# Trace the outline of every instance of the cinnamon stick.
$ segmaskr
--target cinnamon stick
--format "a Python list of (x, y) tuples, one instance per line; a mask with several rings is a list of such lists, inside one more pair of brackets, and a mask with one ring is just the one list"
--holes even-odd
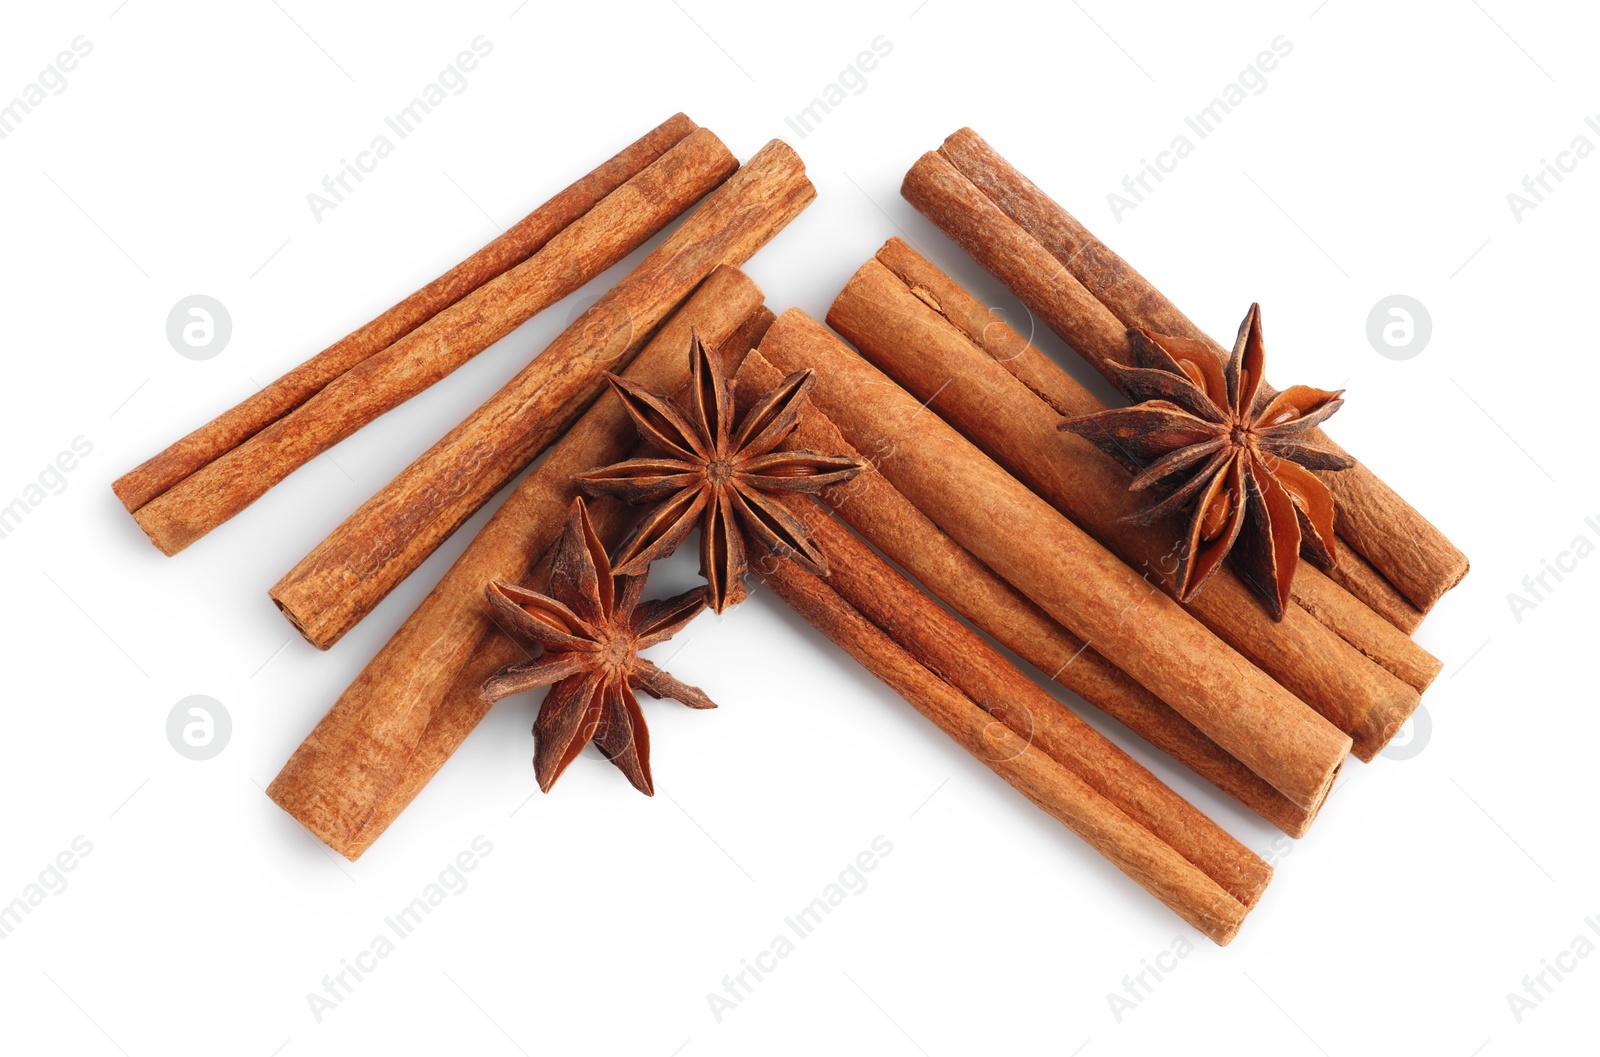
[(1353, 550), (1336, 534), (1333, 541), (1336, 560), (1335, 566), (1326, 573), (1328, 579), (1362, 602), (1378, 616), (1409, 636), (1417, 630), (1426, 614), (1415, 606), (1378, 572), (1366, 558)]
[[(896, 275), (916, 298), (931, 308), (1062, 416), (1090, 413), (1103, 407), (1079, 383), (1020, 336), (999, 317), (932, 264), (894, 237), (879, 250), (876, 259)], [(1293, 600), (1366, 656), (1381, 664), (1419, 692), (1427, 688), (1441, 671), (1441, 663), (1380, 614), (1353, 598), (1314, 566), (1304, 563), (1297, 571)], [(1353, 569), (1366, 565), (1359, 556), (1342, 549), (1340, 561)], [(1115, 327), (1102, 313), (1102, 326)]]
[(808, 316), (793, 309), (779, 317), (760, 345), (761, 354), (784, 371), (815, 367), (819, 376), (811, 400), (836, 423), (867, 416), (866, 428), (895, 450), (880, 466), (896, 487), (955, 539), (1053, 617), (1158, 696), (1297, 805), (1313, 811), (1326, 796), (1352, 740), (1284, 689), (996, 464)]
[(1191, 862), (1030, 741), (994, 719), (968, 696), (930, 670), (847, 602), (825, 581), (785, 560), (762, 569), (762, 582), (806, 620), (902, 697), (984, 765), (1073, 832), (1194, 927), (1222, 946), (1233, 940), (1248, 909)]
[[(1063, 374), (1052, 392), (1068, 406), (1060, 410), (1042, 400), (998, 361), (1002, 357), (1013, 370), (1033, 373), (1047, 360), (996, 318), (982, 326), (983, 348), (947, 318), (947, 312), (977, 322), (982, 307), (903, 244), (891, 243), (883, 253), (917, 282), (923, 297), (877, 257), (858, 271), (831, 307), (828, 321), (877, 365), (1082, 528), (1175, 596), (1173, 546), (1182, 531), (1170, 524), (1143, 527), (1126, 520), (1144, 506), (1142, 498), (1128, 489), (1129, 473), (1082, 438), (1054, 430), (1061, 414), (1087, 414), (1104, 408), (1096, 398)], [(1295, 603), (1277, 623), (1233, 571), (1224, 568), (1184, 608), (1292, 692), (1353, 737), (1357, 757), (1370, 760), (1398, 730), (1419, 702), (1418, 691)], [(1403, 657), (1428, 656), (1407, 637), (1340, 591), (1354, 631), (1368, 631), (1367, 646)]]
[[(936, 154), (925, 155), (908, 174), (901, 194), (1006, 283), (1036, 314), (1110, 378), (1112, 359), (1100, 348), (1079, 346), (1070, 314), (1072, 298), (1050, 296), (1067, 277), (1112, 312), (1125, 327), (1145, 326), (1159, 333), (1208, 341), (1221, 356), (1226, 351), (1198, 329), (1147, 281), (968, 128), (950, 136)], [(1353, 469), (1324, 475), (1337, 503), (1336, 527), (1340, 537), (1417, 610), (1417, 620), (1468, 572), (1467, 558), (1444, 535), (1360, 462)], [(989, 204), (995, 215), (979, 221), (959, 197), (947, 195), (953, 182), (935, 170), (945, 165)], [(1025, 240), (1051, 260), (1047, 269), (1013, 285), (1023, 264), (1016, 251)], [(1381, 596), (1368, 603), (1409, 632), (1416, 626), (1404, 609)], [(1358, 574), (1341, 582), (1349, 591), (1372, 591), (1377, 583)], [(1315, 442), (1338, 448), (1318, 429)]]
[(710, 196), (668, 239), (489, 400), (356, 511), (270, 590), (271, 599), (312, 644), (327, 649), (369, 612), (465, 520), (554, 440), (602, 390), (604, 371), (624, 368), (658, 325), (717, 264), (742, 264), (816, 197), (799, 157), (785, 144), (774, 139)]
[(694, 122), (679, 112), (553, 197), (463, 262), (223, 414), (188, 435), (117, 480), (112, 488), (131, 514), (305, 403), (337, 378), (395, 342), (496, 277), (520, 264), (698, 128)]
[(720, 183), (737, 167), (737, 161), (710, 131), (699, 128), (553, 238), (532, 257), (489, 282), (387, 348), (349, 370), (301, 406), (140, 509), (134, 515), (155, 544), (166, 554), (175, 553), (243, 510), (296, 469), (455, 370), (531, 317), (622, 259)]
[(804, 497), (787, 498), (789, 509), (806, 506), (814, 538), (830, 560), (829, 586), (927, 667), (1052, 759), (1072, 771), (1115, 806), (1172, 847), (1247, 907), (1256, 905), (1272, 873), (1269, 867), (1228, 833), (1028, 678), (982, 639), (892, 568), (838, 521), (819, 513), (816, 502)]
[[(625, 458), (635, 445), (635, 432), (618, 398), (606, 391), (517, 488), (429, 594), (305, 739), (266, 791), (275, 802), (341, 855), (354, 861), (384, 832), (480, 721), (489, 707), (480, 694), (485, 679), (500, 667), (525, 659), (518, 642), (498, 632), (483, 598), (483, 586), (497, 577), (541, 588), (539, 562), (557, 536), (574, 495), (573, 474)], [(686, 349), (693, 329), (734, 363), (770, 320), (756, 285), (735, 268), (715, 269), (623, 373), (642, 384), (673, 391), (687, 382)], [(592, 501), (589, 511), (603, 537), (616, 541), (626, 526), (625, 508), (607, 501)]]
[[(1128, 361), (1131, 354), (1126, 327), (1035, 241), (1005, 217), (1001, 210), (940, 156), (931, 152), (914, 166), (903, 189), (925, 201), (927, 208), (941, 210), (952, 230), (960, 230), (964, 238), (977, 239), (988, 233), (1005, 242), (1005, 249), (989, 256), (991, 267), (1005, 270), (1001, 279), (1039, 312), (1066, 340), (1105, 371), (1112, 374), (1110, 364)], [(1316, 612), (1333, 614), (1326, 593), (1339, 585), (1327, 583), (1330, 577), (1304, 564), (1296, 579), (1296, 591), (1322, 593), (1322, 601), (1308, 608)], [(1406, 632), (1406, 608), (1380, 598), (1356, 597)], [(1340, 583), (1372, 584), (1347, 571)], [(1067, 376), (1057, 368), (1052, 368), (1064, 380)]]
[[(863, 458), (869, 468), (848, 484), (825, 491), (820, 497), (856, 532), (957, 613), (1038, 670), (1113, 718), (1291, 836), (1303, 836), (1315, 815), (1293, 803), (1198, 730), (1195, 726), (1055, 621), (947, 535), (909, 501), (821, 413), (804, 414), (790, 441), (797, 448)], [(767, 391), (781, 379), (781, 373), (756, 352), (747, 359), (739, 374), (755, 392)]]
[[(827, 585), (927, 668), (1064, 767), (1207, 874), (1246, 907), (1255, 905), (1272, 874), (1269, 867), (1228, 833), (1050, 695), (887, 562), (810, 496), (791, 494), (780, 499), (809, 529), (810, 537), (828, 560)], [(802, 423), (782, 447), (854, 455), (835, 428), (809, 404), (802, 410)], [(741, 392), (764, 393), (780, 383), (782, 374), (756, 352), (748, 357), (739, 373)], [(812, 447), (820, 439), (826, 447)]]

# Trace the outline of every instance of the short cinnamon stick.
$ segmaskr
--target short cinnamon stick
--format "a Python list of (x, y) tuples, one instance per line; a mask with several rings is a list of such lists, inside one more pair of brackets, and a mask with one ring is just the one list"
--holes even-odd
[(1005, 725), (997, 723), (968, 696), (935, 674), (847, 602), (825, 581), (784, 560), (762, 569), (762, 581), (806, 620), (897, 693), (1003, 780), (1073, 831), (1126, 874), (1213, 941), (1225, 946), (1237, 933), (1248, 909), (1197, 866), (1093, 789), (1088, 783)]
[[(354, 860), (394, 821), (488, 711), (480, 689), (492, 672), (525, 656), (516, 641), (498, 632), (483, 598), (483, 585), (497, 578), (538, 583), (537, 562), (556, 538), (575, 492), (573, 474), (627, 457), (637, 438), (619, 399), (607, 391), (512, 494), (424, 600), (315, 727), (267, 790), (272, 799), (340, 854)], [(735, 268), (715, 269), (623, 373), (642, 384), (674, 391), (688, 378), (685, 351), (693, 328), (733, 361), (770, 318), (755, 284)], [(626, 525), (625, 508), (604, 500), (589, 506), (598, 530), (618, 538)]]
[[(1169, 557), (1181, 530), (1169, 524), (1143, 527), (1125, 520), (1144, 506), (1143, 498), (1128, 490), (1128, 472), (1081, 438), (1054, 430), (1061, 415), (997, 361), (998, 349), (1014, 369), (1029, 370), (1047, 360), (1003, 323), (993, 319), (981, 329), (992, 350), (977, 345), (943, 313), (971, 316), (981, 306), (901, 243), (885, 247), (891, 260), (920, 279), (923, 298), (877, 257), (858, 270), (831, 307), (828, 321), (877, 365), (1082, 528), (1172, 594), (1175, 565)], [(1291, 605), (1276, 623), (1241, 580), (1224, 568), (1185, 608), (1241, 653), (1354, 739), (1356, 755), (1370, 760), (1396, 732), (1419, 703), (1417, 690), (1358, 650), (1299, 605)], [(1352, 621), (1365, 616), (1372, 644), (1406, 658), (1422, 650), (1356, 600), (1343, 596)], [(1098, 400), (1070, 379), (1061, 378), (1055, 395), (1070, 402), (1066, 414), (1085, 414), (1104, 409)], [(938, 287), (941, 308), (928, 304), (930, 282)]]
[(996, 464), (808, 316), (793, 309), (778, 318), (759, 349), (766, 358), (785, 372), (813, 366), (819, 375), (811, 400), (835, 422), (866, 414), (869, 430), (894, 447), (894, 457), (881, 465), (895, 486), (954, 538), (1057, 620), (1166, 702), (1296, 804), (1313, 811), (1325, 798), (1351, 739), (1280, 686)]
[[(1303, 836), (1315, 815), (1293, 803), (1198, 730), (1194, 725), (1055, 621), (947, 535), (909, 501), (820, 412), (804, 414), (790, 441), (796, 448), (861, 457), (869, 468), (848, 484), (825, 491), (821, 497), (847, 524), (941, 601), (1038, 670), (1113, 718), (1291, 836)], [(783, 376), (757, 352), (747, 359), (738, 376), (758, 392), (770, 390)], [(875, 458), (890, 457), (880, 450)]]
[[(1157, 332), (1207, 341), (1223, 356), (1224, 350), (1190, 322), (1159, 291), (968, 128), (950, 136), (936, 154), (925, 155), (908, 174), (901, 193), (1006, 284), (1054, 330), (1106, 375), (1110, 360), (1100, 348), (1080, 346), (1072, 334), (1070, 303), (1051, 296), (1052, 279), (1070, 278), (1113, 313), (1124, 326), (1147, 326)], [(1353, 469), (1325, 476), (1337, 502), (1337, 530), (1348, 546), (1365, 557), (1383, 578), (1418, 611), (1417, 620), (1467, 573), (1467, 559), (1440, 531), (1359, 462)], [(962, 215), (967, 205), (943, 193), (952, 184), (936, 171), (942, 163), (989, 203), (1005, 224)], [(1047, 269), (1013, 286), (1023, 265), (1017, 251), (1026, 240), (1052, 262)], [(1369, 603), (1408, 632), (1416, 626), (1404, 610), (1378, 596)], [(1349, 591), (1376, 590), (1375, 581), (1357, 576), (1343, 582)], [(1318, 430), (1317, 443), (1338, 447)]]
[(698, 127), (680, 112), (550, 199), (463, 262), (228, 411), (188, 435), (117, 480), (112, 488), (131, 514), (305, 403), (337, 378), (416, 329), (481, 286), (526, 260), (605, 198), (641, 172)]
[(788, 145), (774, 139), (710, 196), (668, 239), (489, 400), (356, 511), (272, 588), (270, 597), (313, 645), (327, 649), (369, 612), (465, 520), (557, 437), (601, 391), (604, 371), (624, 368), (658, 325), (717, 264), (742, 264), (816, 197), (800, 159)]

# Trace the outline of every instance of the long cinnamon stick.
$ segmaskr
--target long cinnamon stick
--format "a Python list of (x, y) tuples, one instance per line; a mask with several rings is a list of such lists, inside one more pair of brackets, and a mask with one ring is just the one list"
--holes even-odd
[(829, 586), (905, 648), (925, 666), (963, 692), (980, 707), (1079, 776), (1095, 790), (1206, 873), (1247, 908), (1256, 905), (1271, 875), (1271, 868), (1220, 827), (1014, 667), (992, 647), (898, 573), (838, 521), (818, 514), (816, 501), (801, 497), (787, 501), (791, 509), (807, 505), (814, 538), (830, 562)]
[[(1270, 878), (1272, 869), (1224, 830), (1055, 699), (888, 563), (809, 495), (791, 495), (780, 500), (809, 528), (811, 539), (828, 559), (828, 586), (930, 670), (1078, 777), (1212, 878), (1248, 908), (1256, 903)], [(837, 454), (853, 454), (824, 416), (808, 405), (802, 410), (802, 424), (783, 445), (789, 450), (806, 449), (820, 437), (829, 446), (810, 449)], [(768, 392), (783, 376), (757, 352), (748, 357), (739, 373), (741, 392)]]
[[(962, 129), (947, 139), (936, 155), (927, 155), (909, 172), (901, 194), (1009, 285), (1020, 263), (1014, 251), (1023, 238), (1043, 250), (1053, 263), (1035, 282), (1070, 276), (1127, 326), (1146, 326), (1158, 332), (1208, 341), (1221, 356), (1226, 352), (1184, 316), (1159, 291), (999, 155), (971, 129)], [(1446, 537), (1360, 462), (1354, 468), (1324, 477), (1337, 500), (1337, 529), (1344, 542), (1361, 555), (1418, 611), (1417, 620), (1467, 573), (1467, 559)], [(954, 170), (1004, 217), (1013, 231), (986, 221), (979, 229), (969, 217), (961, 217), (955, 201), (940, 196), (940, 181), (932, 175), (933, 157)], [(1079, 347), (1056, 299), (1012, 289), (1052, 328), (1110, 378), (1110, 362), (1098, 350)], [(1416, 625), (1404, 611), (1379, 596), (1369, 603), (1409, 631)], [(1358, 573), (1342, 583), (1351, 591), (1370, 591), (1378, 585)], [(1317, 430), (1317, 443), (1338, 446)]]
[[(1109, 715), (1293, 837), (1303, 836), (1315, 815), (1293, 803), (1197, 729), (1194, 725), (1055, 621), (947, 535), (909, 501), (820, 412), (804, 414), (790, 441), (796, 448), (861, 457), (869, 469), (845, 485), (825, 491), (820, 498), (866, 540), (957, 613), (1050, 678)], [(781, 379), (781, 373), (756, 352), (747, 359), (739, 374), (755, 392), (767, 391)]]
[(774, 139), (710, 196), (668, 239), (489, 400), (344, 521), (268, 592), (285, 615), (313, 645), (326, 649), (355, 625), (462, 523), (566, 428), (601, 391), (604, 371), (623, 368), (660, 323), (715, 266), (744, 262), (816, 197), (798, 154)]
[(239, 513), (298, 468), (375, 419), (434, 384), (536, 314), (613, 265), (712, 190), (738, 166), (735, 158), (709, 130), (699, 128), (557, 235), (529, 259), (487, 283), (379, 353), (352, 368), (298, 408), (141, 508), (134, 515), (158, 548), (171, 555)]
[[(1054, 431), (1060, 415), (876, 258), (857, 271), (830, 309), (829, 322), (875, 363), (1083, 529), (1174, 595), (1172, 546), (1182, 533), (1172, 524), (1143, 527), (1125, 520), (1144, 506), (1142, 498), (1128, 490), (1128, 472), (1080, 438)], [(1185, 608), (1241, 653), (1353, 738), (1357, 756), (1370, 760), (1398, 730), (1418, 703), (1418, 691), (1360, 652), (1297, 604), (1287, 608), (1281, 621), (1274, 622), (1243, 582), (1224, 568)], [(1042, 355), (996, 320), (984, 328), (985, 339), (1006, 350), (1011, 364), (1043, 361)], [(1347, 606), (1388, 632), (1389, 646), (1403, 655), (1421, 651), (1402, 634), (1346, 595)], [(1072, 415), (1102, 410), (1103, 404), (1074, 382), (1064, 379), (1059, 388), (1072, 402)], [(975, 301), (963, 306), (946, 281), (940, 291), (953, 309), (971, 311)], [(890, 247), (897, 260), (909, 265), (910, 250), (902, 246)]]
[(1233, 940), (1248, 909), (1204, 872), (1027, 739), (995, 721), (968, 696), (932, 672), (841, 597), (827, 582), (784, 560), (762, 570), (762, 581), (806, 620), (897, 693), (998, 776), (1072, 830), (1137, 883), (1220, 946)]
[(527, 259), (615, 190), (634, 177), (698, 127), (686, 116), (679, 112), (543, 204), (463, 262), (223, 414), (188, 435), (117, 480), (112, 487), (130, 514), (296, 409), (344, 373), (401, 338), (491, 280)]
[[(487, 713), (480, 689), (490, 673), (525, 656), (515, 640), (498, 632), (483, 598), (483, 585), (496, 578), (537, 583), (539, 558), (555, 540), (575, 492), (573, 474), (627, 457), (636, 436), (619, 399), (604, 393), (512, 494), (424, 600), (305, 739), (266, 791), (273, 800), (337, 852), (354, 861), (395, 819)], [(686, 350), (692, 328), (734, 363), (770, 319), (755, 284), (735, 268), (715, 269), (623, 373), (642, 384), (673, 391), (687, 380)], [(625, 525), (624, 507), (597, 500), (589, 508), (599, 531), (616, 539)]]
[[(1032, 346), (998, 316), (898, 238), (891, 238), (876, 255), (876, 260), (896, 275), (916, 298), (935, 311), (1063, 417), (1096, 411), (1103, 406), (1067, 373)], [(1296, 575), (1293, 600), (1361, 652), (1419, 691), (1426, 689), (1441, 671), (1441, 663), (1402, 631), (1347, 592), (1310, 564), (1302, 564)], [(1354, 567), (1364, 565), (1364, 560), (1345, 549), (1340, 559)], [(1086, 325), (1096, 317), (1110, 330), (1117, 326), (1103, 313), (1098, 317), (1085, 316)]]
[[(930, 305), (1057, 412), (1067, 417), (1100, 404), (1091, 404), (1084, 388), (1062, 369), (1031, 346), (995, 314), (897, 239), (891, 239), (879, 252), (877, 259), (902, 279), (917, 297)], [(1381, 664), (1418, 692), (1427, 688), (1441, 671), (1440, 661), (1410, 639), (1397, 623), (1372, 610), (1361, 596), (1353, 596), (1311, 564), (1300, 566), (1293, 587), (1293, 600), (1366, 656)], [(1340, 561), (1352, 570), (1365, 565), (1364, 559), (1342, 547)]]
[[(986, 265), (1057, 332), (1104, 373), (1112, 374), (1109, 364), (1128, 361), (1130, 347), (1125, 326), (1057, 260), (939, 154), (929, 152), (908, 173), (902, 192), (916, 199), (924, 210), (937, 213), (948, 232), (972, 252), (983, 254)], [(1404, 631), (1410, 631), (1422, 616), (1391, 587), (1379, 588), (1376, 597), (1356, 596)], [(1342, 581), (1358, 588), (1375, 587), (1380, 577), (1361, 578), (1357, 568), (1342, 575)], [(992, 252), (985, 247), (984, 239), (998, 240), (1005, 247)]]
[(1280, 686), (982, 453), (804, 313), (792, 309), (780, 317), (761, 343), (761, 354), (785, 372), (813, 366), (819, 375), (811, 400), (835, 422), (868, 415), (867, 432), (876, 432), (895, 452), (881, 466), (897, 488), (963, 546), (1111, 661), (1161, 698), (1296, 804), (1311, 810), (1323, 802), (1352, 740)]

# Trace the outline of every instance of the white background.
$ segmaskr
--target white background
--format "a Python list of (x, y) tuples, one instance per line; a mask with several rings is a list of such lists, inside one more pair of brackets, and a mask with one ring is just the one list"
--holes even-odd
[[(6, 619), (0, 903), (18, 896), (79, 835), (94, 849), (0, 946), (0, 1050), (89, 1054), (586, 1053), (917, 1052), (1431, 1054), (1593, 1053), (1600, 956), (1585, 959), (1518, 1023), (1506, 998), (1600, 918), (1593, 773), (1600, 740), (1592, 678), (1600, 561), (1589, 557), (1518, 621), (1506, 596), (1581, 535), (1600, 543), (1593, 449), (1598, 161), (1586, 160), (1520, 221), (1505, 197), (1600, 114), (1593, 10), (1579, 4), (1302, 2), (1286, 5), (921, 3), (785, 6), (662, 0), (605, 12), (540, 2), (346, 5), (102, 2), (8, 7), (0, 40), (0, 101), (19, 91), (80, 34), (94, 50), (0, 145), (5, 347), (0, 505), (18, 497), (80, 435), (94, 450), (0, 547)], [(1103, 722), (1102, 726), (1278, 868), (1273, 884), (1231, 948), (1215, 949), (766, 596), (692, 626), (669, 665), (723, 706), (710, 714), (650, 704), (657, 797), (645, 800), (591, 751), (546, 795), (530, 795), (533, 698), (504, 701), (396, 825), (355, 865), (331, 855), (261, 794), (290, 752), (462, 548), (482, 515), (329, 654), (302, 644), (266, 600), (266, 588), (350, 511), (509, 377), (639, 255), (287, 481), (247, 513), (173, 560), (159, 556), (110, 494), (112, 479), (435, 275), (677, 108), (718, 133), (741, 158), (782, 135), (806, 158), (819, 201), (748, 266), (773, 306), (821, 314), (850, 273), (897, 232), (999, 307), (1015, 303), (897, 196), (900, 177), (919, 154), (970, 124), (1224, 340), (1252, 299), (1262, 301), (1273, 377), (1351, 390), (1332, 431), (1467, 550), (1474, 570), (1418, 633), (1445, 666), (1398, 758), (1350, 764), (1311, 835), (1293, 844)], [(305, 198), (480, 34), (494, 52), (347, 200), (315, 221)], [(320, 1023), (306, 1000), (480, 834), (494, 846), (459, 890)], [(706, 1001), (879, 834), (894, 846), (858, 891), (720, 1023)], [(1144, 202), (1115, 220), (1105, 198), (1282, 34), (1293, 52)], [(1416, 296), (1432, 314), (1432, 341), (1415, 359), (1382, 358), (1365, 337), (1368, 310), (1394, 292)], [(168, 310), (196, 292), (226, 304), (234, 336), (214, 360), (183, 359), (166, 341)], [(234, 728), (219, 757), (191, 762), (167, 743), (166, 714), (191, 693), (221, 700)], [(786, 124), (881, 34), (893, 49), (844, 103), (802, 139)], [(1173, 945), (1194, 950), (1120, 1021), (1106, 996)], [(1051, 334), (1040, 345), (1079, 368)]]

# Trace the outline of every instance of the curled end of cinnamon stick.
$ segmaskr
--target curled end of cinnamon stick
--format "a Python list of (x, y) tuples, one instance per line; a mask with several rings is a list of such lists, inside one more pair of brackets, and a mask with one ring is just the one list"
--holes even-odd
[(322, 641), (301, 616), (282, 598), (278, 595), (276, 587), (268, 594), (277, 609), (304, 639), (319, 650), (327, 651), (336, 640)]

